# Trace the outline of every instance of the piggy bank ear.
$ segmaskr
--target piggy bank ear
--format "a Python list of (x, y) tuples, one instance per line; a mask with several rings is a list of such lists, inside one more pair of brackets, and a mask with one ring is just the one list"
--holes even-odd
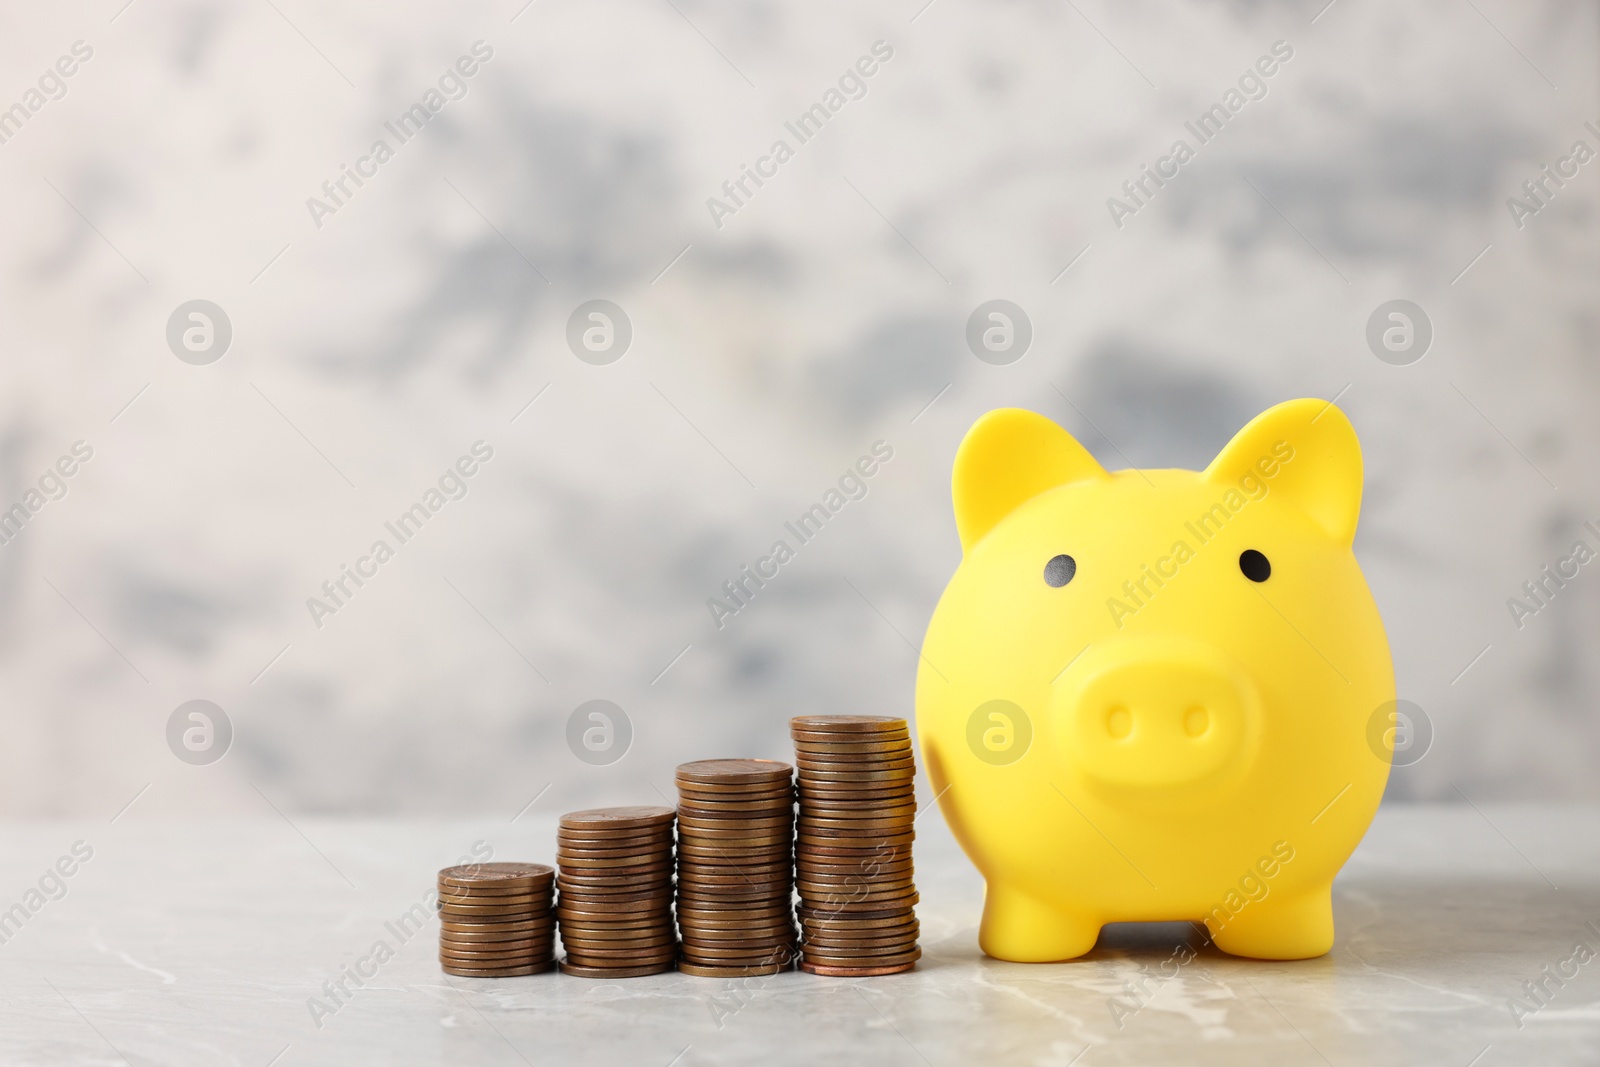
[(1299, 399), (1282, 403), (1257, 416), (1238, 433), (1205, 470), (1206, 480), (1235, 487), (1246, 475), (1267, 486), (1270, 497), (1291, 503), (1305, 512), (1335, 541), (1348, 547), (1354, 540), (1363, 486), (1363, 465), (1359, 443), (1349, 419), (1335, 406), (1317, 399)]
[(1011, 408), (994, 410), (981, 417), (968, 432), (959, 447), (954, 465), (952, 490), (956, 522), (964, 553), (968, 551), (1017, 506), (1046, 490), (1078, 480), (1109, 478), (1106, 470), (1069, 434), (1053, 421), (1030, 411)]

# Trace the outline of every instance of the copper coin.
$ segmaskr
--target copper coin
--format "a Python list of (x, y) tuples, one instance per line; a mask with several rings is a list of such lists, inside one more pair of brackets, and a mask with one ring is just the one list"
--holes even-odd
[(915, 925), (877, 930), (865, 930), (841, 933), (832, 931), (822, 932), (807, 930), (803, 940), (808, 945), (815, 945), (820, 949), (835, 947), (847, 948), (854, 946), (865, 947), (917, 942), (921, 929)]
[(819, 714), (794, 716), (790, 718), (791, 729), (811, 729), (832, 731), (867, 732), (907, 727), (907, 719), (880, 715), (847, 715)]
[(835, 908), (813, 909), (801, 904), (796, 910), (797, 917), (805, 929), (823, 932), (832, 930), (842, 932), (866, 929), (873, 929), (906, 924), (915, 920), (915, 906), (899, 904), (883, 907), (850, 910)]
[(513, 909), (532, 911), (547, 910), (552, 896), (548, 890), (540, 894), (518, 897), (439, 897), (436, 903), (436, 910), (451, 908), (486, 909), (494, 908)]
[(673, 917), (669, 909), (664, 909), (643, 914), (623, 913), (612, 913), (597, 915), (575, 915), (563, 918), (558, 927), (564, 936), (570, 932), (585, 936), (615, 935), (622, 936), (641, 931), (672, 926)]
[(477, 937), (489, 937), (498, 934), (514, 934), (525, 931), (551, 926), (553, 914), (548, 912), (531, 918), (507, 922), (502, 921), (482, 922), (460, 921), (442, 918), (440, 922), (441, 933), (470, 935)]
[(561, 825), (557, 831), (557, 842), (594, 847), (617, 847), (608, 842), (630, 844), (671, 839), (673, 831), (673, 823), (638, 826), (614, 826), (598, 822), (579, 825)]
[(726, 792), (703, 794), (695, 792), (685, 792), (680, 786), (678, 808), (680, 815), (686, 809), (705, 809), (711, 811), (722, 811), (731, 809), (776, 807), (780, 808), (795, 798), (796, 792), (792, 785), (787, 785), (782, 788), (758, 793), (732, 793)]
[(899, 768), (876, 770), (843, 769), (839, 770), (821, 770), (804, 773), (804, 782), (820, 784), (867, 783), (881, 784), (911, 782), (915, 779), (916, 770), (913, 765)]
[(821, 911), (834, 910), (856, 911), (873, 910), (886, 910), (915, 903), (919, 898), (915, 889), (899, 887), (879, 892), (867, 887), (858, 887), (812, 890), (801, 890), (799, 894), (804, 907)]
[(671, 825), (674, 817), (673, 809), (659, 806), (620, 806), (582, 810), (568, 813), (560, 817), (559, 826), (564, 829), (589, 830), (611, 830), (644, 828)]
[(769, 927), (765, 928), (716, 930), (684, 929), (682, 935), (684, 945), (693, 945), (702, 955), (711, 951), (730, 952), (736, 949), (747, 950), (752, 947), (769, 947), (775, 944), (791, 944), (797, 942), (798, 934), (792, 927)]
[[(796, 827), (797, 833), (818, 837), (839, 837), (864, 836), (887, 837), (914, 833), (914, 824), (912, 819), (893, 820), (888, 827), (872, 825), (873, 820), (830, 820), (829, 824), (821, 825), (803, 816)], [(836, 822), (842, 825), (831, 825)]]
[(847, 915), (820, 918), (805, 914), (799, 920), (807, 935), (818, 934), (822, 936), (859, 936), (885, 937), (897, 929), (918, 929), (917, 918), (909, 909), (899, 913), (858, 918)]
[(907, 796), (892, 798), (871, 797), (857, 800), (845, 800), (809, 798), (799, 810), (802, 815), (826, 818), (887, 817), (916, 813), (920, 808), (912, 792)]
[(681, 889), (691, 889), (697, 886), (729, 886), (771, 884), (780, 881), (792, 881), (793, 867), (789, 859), (785, 857), (774, 862), (707, 865), (685, 865), (679, 872), (678, 884)]
[(663, 963), (634, 967), (595, 967), (573, 964), (563, 961), (560, 965), (560, 969), (563, 974), (586, 978), (600, 979), (638, 977), (667, 972), (674, 969), (670, 960)]
[(520, 966), (501, 968), (475, 968), (463, 967), (452, 964), (441, 964), (441, 968), (445, 973), (455, 976), (492, 978), (531, 975), (551, 970), (554, 966), (554, 960)]
[(657, 932), (654, 936), (629, 940), (572, 937), (562, 939), (562, 944), (567, 950), (591, 954), (596, 953), (603, 954), (626, 951), (637, 954), (651, 952), (664, 946), (676, 943), (677, 935), (671, 930)]
[(803, 754), (797, 757), (797, 764), (803, 776), (811, 771), (893, 770), (915, 765), (915, 757), (909, 749), (872, 755), (833, 753), (825, 756)]
[(556, 934), (553, 927), (548, 931), (527, 932), (521, 937), (490, 940), (477, 940), (454, 938), (441, 938), (439, 943), (442, 950), (453, 952), (488, 952), (509, 951), (528, 948), (553, 942)]
[(764, 944), (727, 952), (701, 950), (685, 948), (683, 955), (692, 963), (707, 964), (758, 966), (769, 960), (774, 952), (786, 952), (794, 950), (792, 945)]
[(703, 797), (716, 800), (732, 800), (748, 798), (778, 796), (793, 790), (792, 778), (765, 782), (737, 783), (733, 782), (717, 783), (677, 782), (677, 789), (680, 797)]
[(815, 952), (807, 948), (803, 950), (803, 958), (807, 961), (826, 965), (849, 966), (892, 966), (916, 960), (922, 955), (919, 947), (913, 947), (899, 952), (875, 955), (837, 955), (827, 951)]
[(682, 973), (696, 977), (713, 978), (742, 978), (771, 975), (792, 969), (793, 961), (786, 956), (783, 960), (751, 966), (730, 965), (726, 966), (699, 964), (683, 960), (679, 961), (677, 969)]
[(557, 909), (579, 902), (603, 903), (609, 905), (641, 905), (661, 897), (669, 897), (675, 887), (670, 879), (635, 885), (599, 885), (571, 884), (564, 886), (557, 904)]
[(450, 885), (470, 888), (495, 885), (506, 886), (524, 885), (529, 887), (548, 882), (553, 876), (554, 870), (545, 864), (510, 862), (489, 863), (453, 866), (440, 870), (437, 877), (440, 885)]
[(681, 868), (689, 867), (759, 866), (774, 863), (788, 863), (793, 857), (792, 846), (786, 845), (761, 846), (756, 849), (729, 850), (720, 848), (698, 849), (686, 854), (680, 854), (677, 865)]
[(517, 898), (541, 895), (548, 890), (550, 882), (546, 881), (532, 886), (523, 884), (487, 887), (466, 887), (441, 883), (436, 888), (436, 894), (441, 899), (449, 900), (493, 902), (509, 898)]
[(877, 738), (865, 737), (852, 741), (847, 735), (829, 735), (829, 740), (821, 741), (792, 739), (797, 756), (813, 755), (830, 756), (873, 756), (886, 752), (898, 752), (910, 749), (909, 732), (902, 736), (891, 735)]
[(664, 948), (658, 948), (596, 952), (587, 950), (579, 951), (568, 949), (565, 954), (566, 959), (577, 965), (588, 966), (642, 966), (672, 961), (677, 958), (680, 950), (674, 945)]
[(727, 864), (745, 865), (787, 861), (793, 854), (791, 842), (787, 838), (777, 841), (770, 841), (749, 845), (732, 842), (725, 843), (697, 842), (680, 854), (678, 864), (691, 866)]
[(744, 830), (771, 830), (794, 825), (794, 812), (786, 811), (768, 816), (744, 816), (731, 819), (702, 819), (698, 816), (678, 816), (678, 839), (699, 837), (704, 830), (713, 830), (717, 832), (735, 833)]
[(668, 855), (664, 853), (644, 853), (632, 855), (598, 857), (576, 856), (561, 856), (558, 862), (562, 874), (574, 871), (604, 871), (615, 870), (648, 869), (670, 861)]
[(864, 977), (883, 976), (912, 971), (915, 965), (915, 959), (902, 964), (887, 966), (861, 967), (844, 967), (821, 964), (801, 963), (799, 968), (807, 973), (822, 976), (847, 977)]
[(736, 905), (724, 908), (686, 905), (680, 902), (677, 912), (679, 922), (717, 922), (759, 921), (771, 918), (789, 918), (793, 913), (788, 900), (758, 906)]
[(799, 799), (800, 811), (814, 805), (825, 806), (838, 802), (855, 802), (885, 804), (915, 802), (915, 780), (892, 783), (843, 783), (821, 782), (810, 783), (802, 792)]
[(591, 847), (587, 845), (579, 846), (564, 842), (558, 843), (556, 854), (558, 867), (566, 859), (620, 859), (634, 857), (650, 857), (670, 853), (673, 844), (671, 839), (664, 839), (659, 843), (640, 845), (618, 844), (603, 842)]
[(686, 909), (679, 912), (678, 920), (681, 924), (699, 926), (723, 926), (741, 923), (760, 923), (778, 921), (791, 921), (794, 915), (788, 896), (775, 897), (764, 900), (728, 901), (726, 907), (707, 906), (704, 902), (695, 902)]
[(681, 782), (708, 783), (717, 784), (780, 780), (787, 781), (793, 772), (789, 764), (774, 760), (745, 758), (731, 759), (708, 759), (681, 764), (676, 768), (675, 779)]
[(438, 957), (442, 962), (481, 967), (509, 965), (537, 962), (549, 957), (553, 954), (554, 942), (546, 942), (540, 945), (527, 948), (494, 953), (460, 952), (441, 950)]
[(726, 903), (757, 902), (763, 904), (787, 900), (791, 894), (792, 887), (787, 882), (775, 884), (710, 885), (690, 884), (681, 887), (678, 894), (679, 902), (691, 908), (707, 905), (716, 906)]
[(663, 864), (644, 869), (605, 869), (564, 871), (557, 881), (557, 889), (568, 887), (612, 888), (635, 887), (642, 889), (669, 882), (677, 864)]
[(593, 915), (600, 916), (611, 916), (633, 913), (643, 915), (669, 910), (674, 895), (670, 892), (638, 899), (623, 899), (617, 900), (595, 897), (575, 897), (563, 900), (555, 910), (558, 917)]
[(471, 921), (478, 919), (497, 921), (517, 921), (535, 917), (550, 910), (548, 901), (541, 901), (538, 905), (528, 904), (500, 905), (468, 905), (439, 903), (436, 908), (439, 914), (453, 919)]
[(525, 952), (555, 942), (555, 932), (553, 928), (550, 932), (537, 937), (518, 937), (517, 941), (447, 941), (441, 938), (437, 950), (455, 955), (481, 955), (485, 953), (514, 952)]
[(837, 857), (819, 856), (808, 852), (796, 857), (796, 871), (827, 875), (838, 875), (851, 874), (867, 877), (912, 870), (914, 861), (909, 855), (893, 859), (866, 857), (853, 861)]
[(483, 937), (455, 934), (441, 935), (439, 944), (460, 948), (464, 950), (488, 950), (502, 945), (551, 940), (555, 935), (555, 925), (551, 924), (548, 929), (522, 931), (512, 934), (500, 934)]

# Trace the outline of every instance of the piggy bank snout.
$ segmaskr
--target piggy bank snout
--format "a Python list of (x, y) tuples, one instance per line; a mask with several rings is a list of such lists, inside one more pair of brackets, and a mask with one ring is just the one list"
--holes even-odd
[(1087, 778), (1106, 785), (1159, 790), (1200, 784), (1227, 774), (1249, 758), (1261, 718), (1255, 685), (1245, 673), (1202, 644), (1183, 641), (1154, 641), (1122, 644), (1083, 664), (1074, 681), (1059, 691), (1054, 714), (1068, 760)]

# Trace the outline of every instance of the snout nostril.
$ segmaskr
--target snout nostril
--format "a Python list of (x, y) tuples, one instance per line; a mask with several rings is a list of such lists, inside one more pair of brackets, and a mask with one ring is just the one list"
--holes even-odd
[(1210, 715), (1206, 708), (1197, 705), (1191, 707), (1186, 711), (1183, 723), (1185, 731), (1190, 738), (1198, 738), (1207, 732), (1210, 724)]
[(1107, 732), (1114, 740), (1122, 740), (1128, 737), (1132, 729), (1132, 716), (1130, 710), (1120, 705), (1114, 705), (1108, 712), (1106, 723)]

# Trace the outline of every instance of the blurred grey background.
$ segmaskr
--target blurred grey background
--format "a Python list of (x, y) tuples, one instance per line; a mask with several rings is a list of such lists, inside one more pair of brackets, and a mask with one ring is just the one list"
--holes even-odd
[[(799, 712), (910, 712), (917, 643), (960, 553), (949, 509), (948, 466), (965, 428), (992, 406), (1025, 405), (1063, 422), (1109, 466), (1200, 466), (1256, 411), (1291, 396), (1337, 397), (1362, 434), (1369, 480), (1357, 551), (1390, 630), (1401, 696), (1425, 709), (1436, 737), (1426, 759), (1396, 772), (1390, 798), (1599, 798), (1600, 566), (1588, 565), (1520, 628), (1506, 603), (1599, 523), (1595, 161), (1519, 220), (1506, 203), (1581, 141), (1600, 149), (1595, 4), (1506, 0), (1225, 2), (500, 2), (323, 5), (301, 0), (113, 0), (11, 8), (0, 17), (0, 203), (0, 508), (22, 503), (29, 519), (0, 549), (0, 803), (7, 814), (111, 816), (136, 796), (144, 814), (497, 813), (656, 800), (682, 759), (787, 753), (786, 717)], [(720, 630), (706, 604), (880, 440), (894, 458)], [(318, 596), (479, 440), (494, 457), (319, 628), (306, 603)], [(1293, 55), (1148, 203), (1116, 224), (1107, 205), (1281, 40)], [(1379, 361), (1365, 339), (1373, 309), (1400, 297), (1422, 306), (1434, 328), (1426, 356), (1403, 367)], [(168, 750), (168, 718), (193, 698), (223, 707), (235, 734), (223, 761), (191, 767)], [(966, 348), (967, 316), (995, 297), (1023, 307), (1034, 333), (1023, 359), (991, 366)], [(594, 698), (615, 702), (632, 722), (632, 749), (604, 767), (581, 762), (566, 742), (572, 710)], [(568, 348), (568, 316), (598, 297), (623, 307), (634, 335), (622, 359), (593, 366)], [(168, 347), (168, 317), (195, 298), (223, 308), (233, 333), (223, 358), (193, 366)], [(879, 42), (893, 53), (804, 145), (787, 128)], [(405, 144), (387, 129), (479, 43), (490, 53)], [(783, 138), (795, 154), (718, 220), (706, 203)], [(93, 449), (56, 499), (26, 496), (78, 440)], [(370, 174), (315, 214), (306, 202), (358, 164)], [(394, 158), (359, 164), (381, 137)]]

